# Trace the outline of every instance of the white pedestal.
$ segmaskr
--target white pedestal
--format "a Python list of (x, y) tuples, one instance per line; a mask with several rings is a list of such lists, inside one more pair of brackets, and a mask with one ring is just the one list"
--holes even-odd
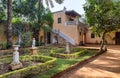
[(14, 49), (13, 56), (13, 64), (16, 64), (20, 63), (19, 58), (19, 52), (18, 51), (19, 47), (18, 49), (19, 45), (13, 45)]
[(18, 69), (23, 67), (22, 63), (19, 61), (19, 52), (18, 51), (19, 47), (18, 49), (19, 45), (13, 45), (14, 49), (13, 56), (13, 61), (10, 65), (10, 69), (13, 70)]
[(70, 53), (69, 43), (67, 41), (66, 44), (66, 53)]
[(17, 51), (13, 53), (13, 63), (16, 64), (20, 63), (19, 58), (19, 51), (18, 53)]

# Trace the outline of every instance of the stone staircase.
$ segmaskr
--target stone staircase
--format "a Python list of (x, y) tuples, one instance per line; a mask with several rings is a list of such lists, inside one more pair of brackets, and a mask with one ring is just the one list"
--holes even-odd
[(58, 43), (64, 45), (66, 44), (66, 41), (70, 43), (71, 45), (75, 46), (75, 44), (74, 40), (62, 32), (58, 30), (52, 29), (53, 35), (58, 37)]

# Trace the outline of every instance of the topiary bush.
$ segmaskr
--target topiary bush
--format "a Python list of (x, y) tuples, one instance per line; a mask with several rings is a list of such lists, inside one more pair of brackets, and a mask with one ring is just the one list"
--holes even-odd
[(59, 49), (49, 51), (51, 52), (50, 55), (54, 57), (66, 59), (71, 59), (76, 58), (80, 56), (89, 52), (87, 49), (82, 49), (76, 48), (72, 48), (71, 51), (73, 53), (69, 54), (65, 54), (64, 51), (65, 53), (65, 49)]

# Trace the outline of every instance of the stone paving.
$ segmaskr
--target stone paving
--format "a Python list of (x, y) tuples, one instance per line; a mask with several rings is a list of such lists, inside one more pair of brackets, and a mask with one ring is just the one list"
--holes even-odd
[[(108, 51), (105, 53), (101, 55), (93, 61), (85, 65), (81, 68), (76, 69), (71, 71), (67, 73), (66, 73), (60, 77), (58, 78), (120, 78), (120, 45), (116, 46), (117, 45), (108, 45)], [(86, 45), (88, 46), (83, 46), (86, 48), (99, 48), (99, 45)]]

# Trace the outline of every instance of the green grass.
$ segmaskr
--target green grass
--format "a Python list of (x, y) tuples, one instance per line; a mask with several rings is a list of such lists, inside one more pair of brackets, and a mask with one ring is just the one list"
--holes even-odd
[[(42, 73), (43, 74), (39, 74), (37, 75), (32, 77), (31, 75), (31, 78), (51, 78), (52, 75), (53, 77), (53, 75), (62, 71), (68, 68), (77, 63), (90, 57), (96, 54), (97, 53), (96, 50), (90, 50), (90, 52), (79, 57), (80, 58), (72, 59), (65, 59), (57, 58), (57, 60), (54, 68), (51, 68), (51, 69), (47, 71)], [(40, 55), (49, 56), (50, 54), (50, 50), (52, 49), (56, 49), (56, 47), (52, 48), (54, 47), (50, 48), (52, 47), (45, 48), (41, 48), (40, 46), (38, 54)], [(12, 56), (8, 56), (10, 57), (0, 58), (0, 62), (5, 62), (3, 63), (8, 62), (12, 62)]]
[(70, 67), (78, 62), (79, 62), (88, 58), (96, 54), (96, 52), (93, 52), (92, 49), (90, 53), (89, 51), (89, 53), (82, 56), (78, 58), (74, 59), (62, 59), (58, 58), (56, 64), (57, 65), (53, 68), (41, 74), (39, 74), (35, 76), (31, 77), (34, 78), (51, 78), (52, 75), (53, 77), (53, 75), (62, 71)]

